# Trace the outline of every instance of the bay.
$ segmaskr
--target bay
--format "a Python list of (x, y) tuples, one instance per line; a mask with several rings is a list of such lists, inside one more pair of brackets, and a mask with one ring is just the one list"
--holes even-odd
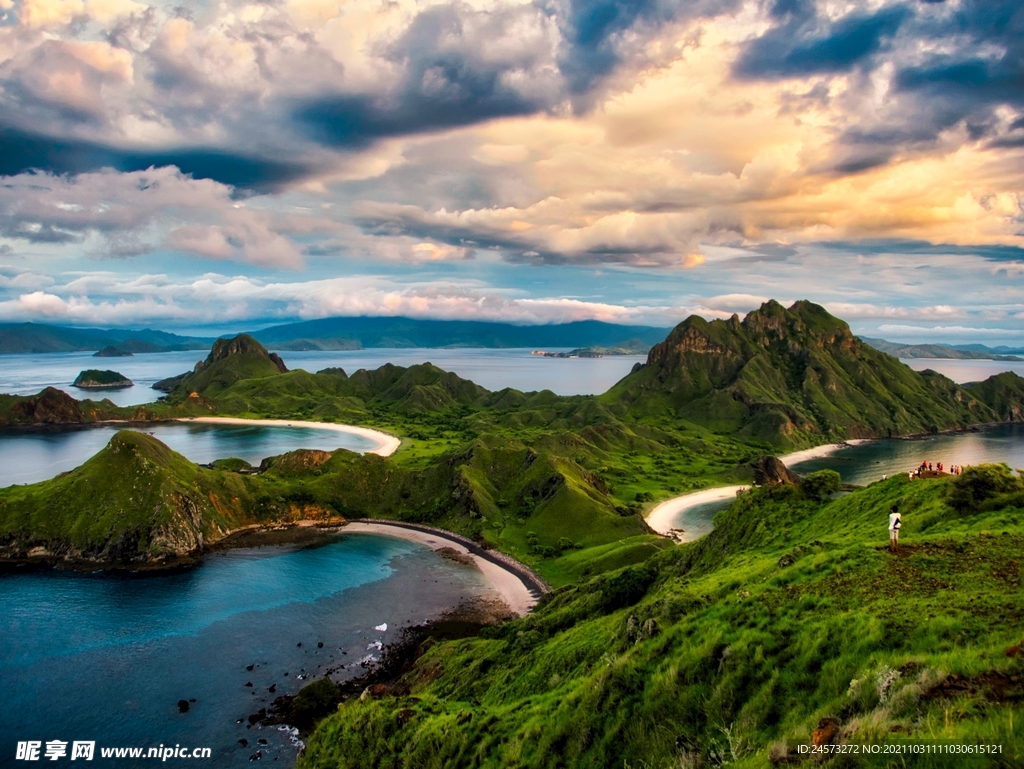
[[(463, 601), (493, 594), (479, 570), (448, 561), (428, 548), (391, 537), (339, 534), (326, 544), (311, 547), (281, 546), (233, 550), (208, 555), (197, 567), (170, 574), (140, 575), (45, 572), (10, 573), (0, 576), (0, 678), (4, 684), (0, 765), (14, 757), (16, 740), (95, 740), (98, 747), (179, 745), (212, 748), (212, 766), (241, 767), (259, 749), (263, 760), (291, 766), (297, 751), (291, 735), (274, 727), (248, 727), (247, 716), (271, 704), (276, 696), (296, 693), (304, 684), (343, 664), (331, 677), (337, 681), (365, 672), (358, 662), (369, 654), (379, 655), (372, 643), (396, 641), (404, 627), (430, 620)], [(187, 713), (179, 713), (177, 702), (196, 699)], [(387, 631), (373, 630), (387, 622)]]
[[(837, 470), (844, 483), (862, 486), (880, 480), (884, 476), (913, 471), (923, 462), (941, 462), (947, 467), (953, 465), (967, 466), (988, 463), (1006, 463), (1013, 469), (1024, 468), (1024, 424), (1004, 424), (963, 432), (907, 438), (867, 441), (839, 449), (826, 456), (792, 464), (791, 469), (803, 475), (823, 469)], [(682, 508), (671, 521), (671, 527), (685, 531), (689, 542), (712, 531), (714, 517), (732, 504), (732, 498), (704, 503)]]

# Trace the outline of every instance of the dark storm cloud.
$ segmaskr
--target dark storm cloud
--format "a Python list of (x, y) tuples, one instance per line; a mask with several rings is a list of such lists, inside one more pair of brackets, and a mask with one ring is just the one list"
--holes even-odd
[[(870, 14), (853, 12), (837, 20), (827, 20), (816, 4), (802, 0), (778, 0), (769, 11), (776, 24), (748, 43), (733, 69), (736, 77), (743, 80), (801, 78), (817, 75), (854, 74), (846, 106), (854, 121), (837, 139), (831, 170), (843, 174), (856, 173), (886, 164), (898, 156), (933, 148), (944, 132), (959, 130), (967, 142), (982, 142), (994, 147), (1016, 147), (1024, 144), (1024, 128), (1020, 114), (1024, 109), (1024, 5), (1016, 0), (965, 0), (955, 5), (936, 2), (893, 4)], [(865, 76), (885, 65), (892, 69), (888, 97), (880, 109), (865, 110), (872, 116), (858, 117), (857, 92), (869, 93), (875, 85)], [(1009, 126), (997, 110), (1008, 107), (1018, 114)]]
[(909, 14), (908, 9), (899, 6), (882, 9), (872, 14), (850, 14), (831, 24), (818, 16), (811, 4), (786, 0), (773, 6), (772, 16), (782, 21), (762, 36), (750, 42), (734, 68), (739, 77), (754, 79), (800, 77), (849, 71), (880, 51), (899, 29)]
[(46, 171), (57, 174), (75, 174), (107, 168), (128, 172), (144, 170), (151, 167), (174, 166), (198, 179), (211, 179), (243, 189), (270, 190), (306, 174), (309, 170), (300, 164), (242, 155), (236, 155), (211, 149), (191, 148), (153, 152), (129, 151), (86, 141), (50, 137), (10, 128), (0, 128), (0, 176), (11, 176), (31, 170)]
[[(644, 60), (643, 45), (669, 23), (678, 23), (723, 11), (738, 4), (733, 0), (710, 0), (688, 4), (678, 0), (572, 0), (565, 6), (542, 2), (531, 5), (478, 12), (460, 4), (433, 7), (418, 14), (400, 40), (387, 53), (388, 60), (405, 65), (403, 79), (391, 92), (379, 95), (341, 94), (311, 99), (299, 105), (294, 114), (315, 139), (332, 146), (362, 146), (382, 137), (420, 133), (473, 124), (494, 118), (524, 115), (557, 110), (598, 86), (604, 78), (631, 59)], [(525, 25), (532, 33), (524, 39), (517, 39)], [(627, 43), (622, 38), (627, 31), (632, 37)]]
[[(554, 106), (561, 97), (561, 87), (553, 66), (554, 44), (551, 25), (545, 30), (546, 17), (531, 5), (480, 12), (458, 4), (434, 7), (419, 13), (399, 40), (385, 53), (388, 61), (403, 68), (402, 78), (388, 94), (343, 94), (313, 98), (300, 105), (294, 115), (308, 128), (313, 138), (333, 146), (362, 146), (380, 138), (463, 126), (498, 117), (531, 114)], [(530, 32), (524, 39), (514, 39), (524, 28)]]
[(739, 0), (596, 0), (568, 0), (562, 3), (555, 0), (543, 5), (558, 20), (564, 41), (563, 52), (559, 59), (559, 68), (566, 79), (568, 91), (574, 96), (586, 95), (619, 67), (633, 59), (640, 65), (647, 56), (646, 46), (664, 27), (731, 12), (740, 6)]

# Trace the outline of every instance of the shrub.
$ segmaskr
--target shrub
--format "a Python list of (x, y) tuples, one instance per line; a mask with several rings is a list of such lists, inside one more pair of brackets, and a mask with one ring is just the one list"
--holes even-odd
[(607, 610), (614, 610), (633, 605), (643, 598), (657, 577), (658, 573), (654, 567), (645, 566), (626, 569), (605, 582), (601, 589), (603, 607)]
[(985, 464), (966, 468), (951, 484), (947, 493), (947, 504), (961, 514), (976, 511), (983, 502), (998, 495), (1023, 490), (1024, 484), (1019, 477), (1014, 476), (1006, 464)]
[(807, 475), (800, 483), (801, 490), (807, 497), (816, 501), (823, 501), (831, 495), (841, 489), (841, 476), (834, 470), (825, 469)]

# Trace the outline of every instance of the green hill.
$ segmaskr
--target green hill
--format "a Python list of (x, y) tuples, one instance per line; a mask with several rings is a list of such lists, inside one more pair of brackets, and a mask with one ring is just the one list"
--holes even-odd
[(47, 556), (76, 562), (123, 563), (152, 562), (194, 553), (205, 544), (221, 537), (229, 529), (260, 517), (245, 479), (237, 474), (203, 470), (146, 433), (125, 430), (117, 433), (103, 450), (75, 470), (43, 483), (0, 489), (0, 539), (5, 557)]
[[(800, 745), (811, 745), (814, 731), (848, 745), (980, 744), (999, 745), (1000, 754), (980, 757), (916, 754), (895, 759), (848, 753), (827, 763), (831, 766), (1019, 766), (1024, 759), (1024, 585), (1020, 561), (1024, 538), (1024, 486), (1011, 476), (1011, 487), (959, 512), (944, 501), (958, 480), (907, 481), (903, 476), (822, 504), (793, 486), (767, 487), (742, 495), (705, 539), (658, 553), (643, 564), (556, 591), (532, 615), (472, 638), (425, 644), (411, 670), (373, 694), (344, 702), (314, 730), (299, 761), (300, 769), (461, 767), (761, 767), (801, 762)], [(905, 513), (904, 543), (896, 556), (887, 551), (887, 513), (894, 503)]]
[(919, 373), (867, 345), (851, 333), (849, 326), (817, 305), (801, 300), (787, 309), (772, 300), (740, 320), (736, 315), (725, 321), (710, 321), (692, 315), (650, 351), (647, 363), (614, 386), (602, 399), (606, 403), (624, 403), (632, 417), (681, 418), (719, 431), (784, 447), (810, 445), (833, 440), (893, 436), (953, 429), (998, 419), (995, 411), (972, 394), (941, 375), (928, 371)]
[(149, 419), (150, 415), (145, 406), (126, 408), (119, 407), (106, 399), (98, 402), (89, 400), (78, 400), (63, 391), (49, 386), (34, 396), (20, 396), (0, 394), (0, 425), (82, 424), (114, 420), (132, 421)]
[(984, 402), (995, 412), (995, 416), (998, 421), (1015, 422), (1024, 421), (1024, 380), (1014, 372), (1006, 372), (990, 377), (982, 382), (965, 384), (965, 389), (975, 397)]
[(170, 395), (171, 400), (186, 398), (192, 393), (214, 397), (235, 383), (244, 380), (254, 380), (278, 375), (289, 370), (276, 354), (270, 353), (258, 342), (250, 336), (242, 334), (232, 338), (223, 338), (215, 341), (210, 353), (205, 360), (197, 364), (193, 372), (187, 373), (178, 380)]

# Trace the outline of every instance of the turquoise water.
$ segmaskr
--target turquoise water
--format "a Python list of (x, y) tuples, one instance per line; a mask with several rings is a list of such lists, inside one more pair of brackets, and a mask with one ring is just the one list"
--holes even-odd
[[(257, 466), (263, 458), (302, 448), (332, 451), (340, 447), (361, 453), (375, 447), (375, 443), (363, 437), (335, 431), (315, 428), (242, 426), (179, 423), (127, 426), (151, 434), (196, 463), (207, 463), (220, 458), (239, 457)], [(0, 428), (0, 487), (41, 481), (73, 469), (101, 450), (115, 433), (127, 425), (102, 425), (85, 427), (35, 428)]]
[[(429, 619), (465, 599), (488, 590), (478, 570), (447, 561), (426, 547), (384, 536), (343, 534), (318, 547), (282, 546), (228, 551), (208, 556), (198, 567), (171, 574), (139, 576), (50, 572), (10, 573), (0, 577), (0, 678), (4, 685), (0, 765), (12, 764), (18, 740), (96, 740), (98, 746), (190, 745), (213, 748), (212, 766), (245, 766), (256, 749), (264, 750), (263, 761), (294, 762), (295, 748), (287, 732), (235, 723), (273, 702), (274, 697), (295, 692), (306, 682), (297, 676), (319, 677), (329, 668), (346, 665), (331, 676), (337, 680), (363, 672), (357, 661), (376, 651), (369, 644), (396, 640), (401, 628)], [(196, 698), (188, 714), (178, 713), (177, 701)], [(373, 628), (387, 622), (386, 633)]]

